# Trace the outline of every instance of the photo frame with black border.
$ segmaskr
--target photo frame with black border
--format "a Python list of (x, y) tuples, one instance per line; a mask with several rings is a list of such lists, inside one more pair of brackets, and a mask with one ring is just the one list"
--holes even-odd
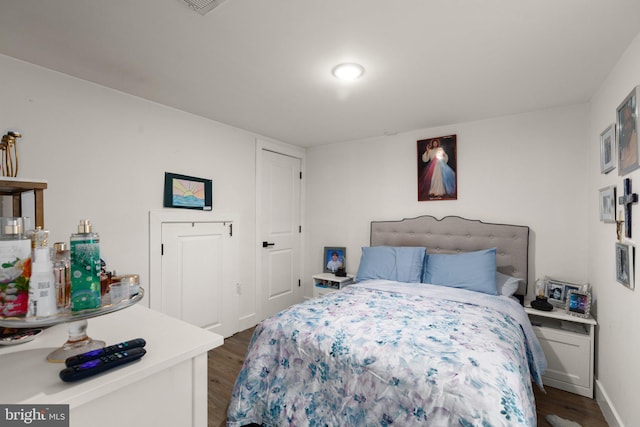
[[(324, 253), (323, 272), (328, 273), (334, 273), (340, 267), (346, 268), (346, 247), (338, 247), (332, 246), (330, 247), (324, 247)], [(333, 258), (334, 252), (336, 256), (336, 259)]]
[(635, 247), (631, 244), (616, 242), (615, 247), (616, 271), (616, 278), (617, 282), (630, 289), (634, 289), (635, 285)]
[(163, 206), (165, 207), (189, 209), (212, 211), (212, 179), (201, 178), (173, 173), (165, 172)]
[(638, 108), (637, 97), (638, 87), (635, 87), (625, 98), (616, 110), (617, 141), (618, 163), (618, 175), (622, 176), (640, 168), (640, 149), (638, 145), (638, 135), (640, 132), (640, 120), (638, 120)]
[(616, 164), (616, 125), (611, 123), (600, 135), (600, 155), (601, 173), (605, 174), (613, 170)]
[(600, 221), (607, 223), (616, 223), (616, 186), (607, 186), (599, 190), (599, 203)]
[(567, 293), (565, 309), (568, 314), (579, 317), (586, 318), (590, 318), (591, 296), (590, 292), (586, 292), (571, 290)]

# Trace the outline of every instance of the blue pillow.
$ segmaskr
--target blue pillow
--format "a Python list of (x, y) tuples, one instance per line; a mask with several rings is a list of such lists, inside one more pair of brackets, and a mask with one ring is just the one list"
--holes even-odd
[(403, 247), (375, 246), (373, 247), (363, 247), (360, 263), (356, 277), (357, 282), (374, 279), (382, 279), (413, 283), (420, 283), (426, 251), (425, 247)]
[(427, 255), (426, 266), (423, 281), (427, 283), (471, 290), (486, 293), (492, 295), (497, 295), (496, 282), (496, 248), (491, 248), (486, 250), (456, 254), (431, 254)]

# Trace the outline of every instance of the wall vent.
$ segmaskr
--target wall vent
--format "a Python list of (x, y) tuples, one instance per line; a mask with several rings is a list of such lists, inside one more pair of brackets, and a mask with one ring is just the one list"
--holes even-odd
[(227, 0), (179, 0), (190, 8), (202, 15), (204, 15), (212, 10)]

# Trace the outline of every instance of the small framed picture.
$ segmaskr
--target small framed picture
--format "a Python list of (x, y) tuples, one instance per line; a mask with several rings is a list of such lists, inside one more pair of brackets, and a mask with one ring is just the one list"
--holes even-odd
[(212, 211), (212, 180), (165, 172), (163, 206), (168, 207), (203, 210)]
[(579, 317), (588, 318), (590, 314), (591, 300), (591, 295), (589, 292), (585, 292), (570, 290), (567, 295), (565, 308), (568, 314), (574, 315)]
[(620, 176), (625, 175), (634, 170), (640, 168), (640, 164), (638, 142), (639, 124), (638, 115), (637, 92), (638, 87), (635, 87), (617, 108), (616, 112), (618, 161), (618, 172)]
[(547, 298), (549, 303), (558, 308), (564, 308), (566, 304), (566, 300), (567, 296), (570, 291), (583, 292), (589, 292), (589, 284), (574, 283), (548, 278), (545, 279), (545, 295)]
[(616, 242), (615, 246), (616, 256), (616, 280), (623, 285), (631, 289), (634, 289), (635, 283), (634, 277), (635, 271), (635, 249), (632, 245), (624, 243)]
[(341, 267), (346, 268), (346, 247), (324, 247), (324, 267), (323, 271), (326, 273), (334, 273)]
[(616, 124), (611, 124), (600, 134), (600, 153), (601, 173), (606, 174), (615, 168), (616, 161), (615, 148), (616, 141), (615, 134)]
[(609, 186), (600, 189), (599, 192), (600, 217), (600, 221), (607, 223), (615, 223), (616, 219), (616, 186)]

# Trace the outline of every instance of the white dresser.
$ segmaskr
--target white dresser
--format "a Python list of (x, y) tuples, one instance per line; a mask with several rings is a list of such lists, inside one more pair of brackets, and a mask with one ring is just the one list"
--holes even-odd
[(207, 427), (207, 351), (223, 344), (223, 337), (139, 305), (135, 305), (120, 311), (89, 319), (87, 332), (90, 337), (104, 341), (109, 345), (137, 338), (146, 339), (146, 355), (140, 360), (75, 383), (65, 383), (58, 378), (65, 364), (46, 362), (47, 354), (67, 341), (68, 329), (65, 323), (48, 328), (31, 342), (13, 346), (0, 347), (0, 403), (8, 404), (70, 404), (70, 425), (75, 427), (146, 426), (184, 426)]

